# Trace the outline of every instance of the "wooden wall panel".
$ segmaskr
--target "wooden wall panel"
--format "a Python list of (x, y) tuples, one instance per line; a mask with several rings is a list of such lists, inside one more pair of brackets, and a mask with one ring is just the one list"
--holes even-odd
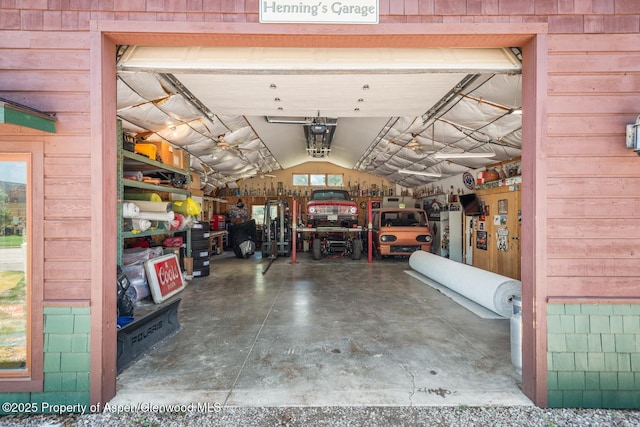
[(557, 198), (550, 198), (547, 205), (547, 214), (549, 218), (602, 218), (606, 219), (616, 217), (638, 218), (640, 215), (640, 194), (633, 195), (628, 194), (622, 198), (586, 197), (574, 194), (565, 197)]
[(572, 239), (588, 238), (605, 240), (608, 239), (640, 238), (640, 229), (637, 218), (617, 218), (613, 214), (611, 218), (563, 218), (559, 219), (553, 218), (548, 218), (548, 231), (549, 237)]
[(586, 277), (582, 276), (566, 277), (553, 276), (548, 279), (549, 296), (559, 296), (571, 298), (595, 298), (604, 296), (616, 298), (629, 297), (638, 297), (638, 285), (637, 276), (629, 277)]
[[(624, 131), (626, 124), (634, 122), (638, 114), (624, 111), (617, 114), (609, 114), (603, 115), (595, 114), (576, 114), (566, 111), (565, 113), (556, 115), (549, 115), (547, 120), (548, 124), (547, 131), (549, 136), (593, 136), (597, 134), (608, 135), (619, 135), (621, 144), (624, 144)], [(601, 101), (606, 103), (606, 100)]]
[(45, 280), (44, 285), (44, 298), (46, 302), (59, 301), (72, 301), (76, 300), (83, 301), (90, 301), (90, 281), (54, 280)]
[[(82, 260), (77, 260), (73, 261), (67, 260), (45, 260), (44, 270), (45, 272), (45, 277), (54, 279), (55, 280), (90, 280), (90, 271), (86, 269), (87, 262)], [(84, 249), (89, 249), (86, 245)]]
[(595, 156), (630, 156), (631, 154), (623, 141), (621, 131), (617, 134), (611, 135), (567, 135), (550, 137), (547, 152), (548, 156)]
[(4, 57), (0, 62), (0, 67), (15, 70), (80, 70), (89, 71), (89, 59), (86, 51), (76, 50), (63, 50), (37, 49), (32, 47), (28, 49), (13, 49), (12, 54)]
[(90, 134), (90, 118), (88, 112), (84, 112), (80, 113), (63, 113), (57, 114), (56, 132), (60, 135), (84, 135), (88, 137)]
[(621, 51), (593, 52), (590, 47), (584, 46), (585, 50), (589, 51), (588, 56), (582, 53), (579, 46), (574, 46), (575, 51), (556, 53), (551, 52), (549, 56), (549, 73), (574, 73), (578, 70), (582, 73), (588, 74), (595, 73), (614, 73), (623, 71), (626, 72), (640, 72), (640, 52), (634, 51), (629, 51), (629, 45)]
[(629, 198), (634, 199), (640, 196), (640, 176), (626, 177), (623, 181), (617, 177), (603, 177), (592, 175), (581, 177), (551, 177), (547, 179), (547, 186), (550, 197), (554, 198), (575, 197), (588, 197), (601, 198), (614, 197), (622, 203), (624, 198)]
[[(89, 79), (88, 72), (84, 71), (64, 70), (49, 70), (45, 72), (41, 71), (27, 70), (7, 70), (0, 67), (0, 91), (5, 92), (9, 94), (14, 91), (23, 92), (45, 92), (49, 93), (61, 91), (76, 92), (89, 92)], [(44, 111), (57, 111), (54, 109), (48, 109), (40, 108), (38, 104), (28, 106)], [(7, 98), (12, 99), (12, 95)]]
[(615, 73), (607, 74), (576, 74), (557, 74), (549, 76), (549, 93), (573, 93), (594, 94), (598, 93), (602, 94), (615, 93), (625, 94), (626, 93), (637, 93), (640, 89), (640, 74)]
[(601, 239), (565, 239), (557, 239), (552, 236), (549, 240), (548, 249), (547, 251), (549, 258), (568, 259), (569, 257), (582, 258), (594, 257), (594, 254), (600, 254), (600, 257), (627, 258), (637, 258), (640, 254), (640, 247), (636, 239), (632, 238), (620, 239), (609, 239), (605, 241)]
[[(639, 34), (590, 34), (555, 34), (551, 33), (548, 37), (549, 41), (549, 53), (553, 54), (557, 52), (562, 53), (570, 52), (583, 55), (587, 52), (624, 52), (629, 50), (633, 51), (635, 46), (638, 46)], [(583, 70), (580, 68), (571, 70), (571, 74), (575, 76), (582, 74)], [(614, 70), (623, 72), (625, 70)]]
[(44, 235), (45, 239), (54, 239), (58, 238), (65, 239), (84, 239), (91, 236), (91, 219), (70, 219), (66, 220), (64, 219), (58, 220), (45, 218), (44, 225)]
[[(13, 49), (26, 49), (33, 48), (40, 49), (44, 48), (51, 49), (57, 49), (61, 48), (72, 49), (88, 49), (89, 45), (89, 33), (85, 32), (63, 31), (57, 31), (49, 29), (42, 31), (29, 31), (17, 29), (9, 29), (6, 25), (2, 25), (0, 29), (7, 29), (12, 31), (6, 31), (2, 39), (2, 46)], [(2, 11), (8, 11), (11, 7), (2, 2)]]
[[(606, 280), (610, 277), (629, 276), (637, 274), (638, 268), (638, 263), (637, 259), (621, 259), (609, 258), (610, 254), (602, 254), (603, 258), (559, 259), (550, 259), (548, 263), (549, 270), (549, 274), (556, 277), (561, 276), (574, 277), (578, 276), (585, 277), (601, 277)], [(593, 257), (593, 254), (588, 255)]]
[(79, 155), (89, 155), (91, 142), (90, 136), (84, 135), (60, 135), (56, 134), (48, 138), (45, 154), (50, 155), (54, 154), (58, 156), (67, 154), (76, 157)]
[(45, 177), (52, 177), (56, 176), (61, 177), (79, 177), (81, 178), (90, 176), (91, 166), (91, 158), (87, 155), (63, 156), (56, 156), (46, 155), (44, 161), (45, 173)]
[(91, 201), (90, 196), (82, 199), (76, 198), (54, 199), (45, 199), (44, 206), (44, 213), (45, 217), (51, 219), (72, 218), (81, 219), (79, 218), (90, 219), (92, 212)]
[[(0, 51), (0, 96), (42, 111), (56, 113), (56, 134), (41, 134), (45, 155), (43, 166), (45, 195), (43, 208), (44, 218), (43, 230), (44, 248), (44, 296), (47, 301), (90, 300), (90, 252), (91, 220), (91, 188), (89, 72), (90, 65), (89, 52), (90, 36), (88, 32), (63, 31), (10, 31), (1, 33), (2, 41)], [(32, 20), (22, 20), (22, 25), (37, 25), (38, 19)], [(3, 49), (9, 49), (11, 54), (3, 54)], [(35, 16), (42, 11), (34, 11)]]
[(568, 177), (588, 176), (611, 177), (629, 177), (634, 178), (638, 177), (638, 156), (632, 155), (617, 157), (602, 157), (594, 153), (592, 157), (587, 157), (586, 152), (583, 157), (549, 157), (548, 161), (549, 177), (557, 177), (561, 176)]
[(83, 111), (88, 111), (90, 107), (89, 97), (88, 94), (78, 93), (59, 93), (44, 91), (39, 92), (29, 91), (8, 91), (4, 92), (0, 91), (0, 98), (10, 99), (13, 101), (23, 105), (38, 105), (40, 111), (46, 112), (65, 113)]
[(549, 51), (548, 145), (547, 210), (547, 272), (549, 297), (640, 297), (640, 289), (628, 279), (638, 275), (637, 258), (640, 248), (637, 244), (640, 234), (640, 158), (625, 147), (625, 128), (640, 112), (640, 37), (636, 34), (604, 35), (550, 36)]
[(91, 243), (89, 239), (84, 240), (76, 239), (74, 240), (46, 240), (44, 248), (44, 256), (46, 260), (66, 260), (89, 261), (91, 257), (90, 253), (87, 249)]
[(602, 93), (595, 95), (574, 94), (560, 95), (554, 95), (550, 96), (547, 106), (548, 113), (553, 114), (565, 115), (567, 111), (571, 111), (571, 114), (580, 114), (591, 115), (595, 114), (602, 115), (608, 114), (617, 115), (622, 111), (627, 112), (635, 112), (638, 105), (637, 93), (629, 92), (617, 93), (613, 93), (615, 89), (620, 89), (620, 84), (615, 84), (608, 80), (606, 84), (612, 84), (612, 87), (604, 89)]
[(90, 190), (90, 177), (51, 177), (49, 178), (45, 178), (46, 197), (49, 198), (75, 199), (88, 199), (91, 197)]

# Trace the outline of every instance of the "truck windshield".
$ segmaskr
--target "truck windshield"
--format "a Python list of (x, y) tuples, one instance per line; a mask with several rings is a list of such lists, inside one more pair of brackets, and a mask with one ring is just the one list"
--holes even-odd
[(312, 197), (312, 200), (349, 200), (347, 192), (339, 191), (315, 191)]

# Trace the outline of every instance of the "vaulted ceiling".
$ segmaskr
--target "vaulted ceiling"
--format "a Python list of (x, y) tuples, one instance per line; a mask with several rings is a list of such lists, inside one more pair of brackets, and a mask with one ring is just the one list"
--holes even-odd
[(424, 49), (224, 48), (200, 47), (176, 48), (124, 47), (120, 48), (117, 68), (117, 113), (126, 132), (151, 141), (163, 140), (188, 151), (192, 155), (191, 167), (201, 173), (205, 192), (241, 179), (292, 167), (309, 161), (326, 162), (384, 177), (390, 182), (411, 188), (520, 156), (521, 138), (521, 63), (518, 49)]

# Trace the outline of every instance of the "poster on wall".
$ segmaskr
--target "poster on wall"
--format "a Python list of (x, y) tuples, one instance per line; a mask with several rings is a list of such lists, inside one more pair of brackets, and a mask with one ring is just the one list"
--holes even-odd
[(441, 215), (441, 210), (444, 208), (441, 202), (435, 198), (431, 198), (433, 199), (428, 199), (423, 202), (423, 209), (427, 212), (428, 220), (431, 221), (440, 221)]
[(476, 236), (476, 248), (479, 249), (483, 250), (487, 250), (487, 232), (485, 231), (477, 231)]
[(502, 252), (506, 252), (509, 248), (508, 247), (508, 238), (509, 230), (505, 227), (500, 227), (497, 231), (496, 233), (497, 237), (497, 246), (498, 250)]

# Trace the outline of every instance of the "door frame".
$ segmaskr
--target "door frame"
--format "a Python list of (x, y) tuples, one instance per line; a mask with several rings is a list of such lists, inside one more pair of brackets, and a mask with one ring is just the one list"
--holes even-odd
[(543, 249), (546, 245), (546, 177), (545, 146), (547, 79), (547, 23), (383, 24), (373, 26), (351, 25), (306, 25), (246, 23), (162, 22), (160, 32), (158, 22), (118, 21), (92, 21), (90, 25), (91, 135), (92, 203), (91, 284), (91, 345), (90, 402), (94, 404), (110, 400), (116, 393), (116, 296), (111, 285), (116, 279), (116, 199), (116, 85), (116, 45), (183, 46), (344, 47), (357, 48), (392, 47), (405, 48), (455, 47), (521, 47), (523, 52), (522, 234), (523, 367), (522, 384), (524, 393), (538, 406), (545, 407), (547, 403), (546, 320), (546, 261)]

